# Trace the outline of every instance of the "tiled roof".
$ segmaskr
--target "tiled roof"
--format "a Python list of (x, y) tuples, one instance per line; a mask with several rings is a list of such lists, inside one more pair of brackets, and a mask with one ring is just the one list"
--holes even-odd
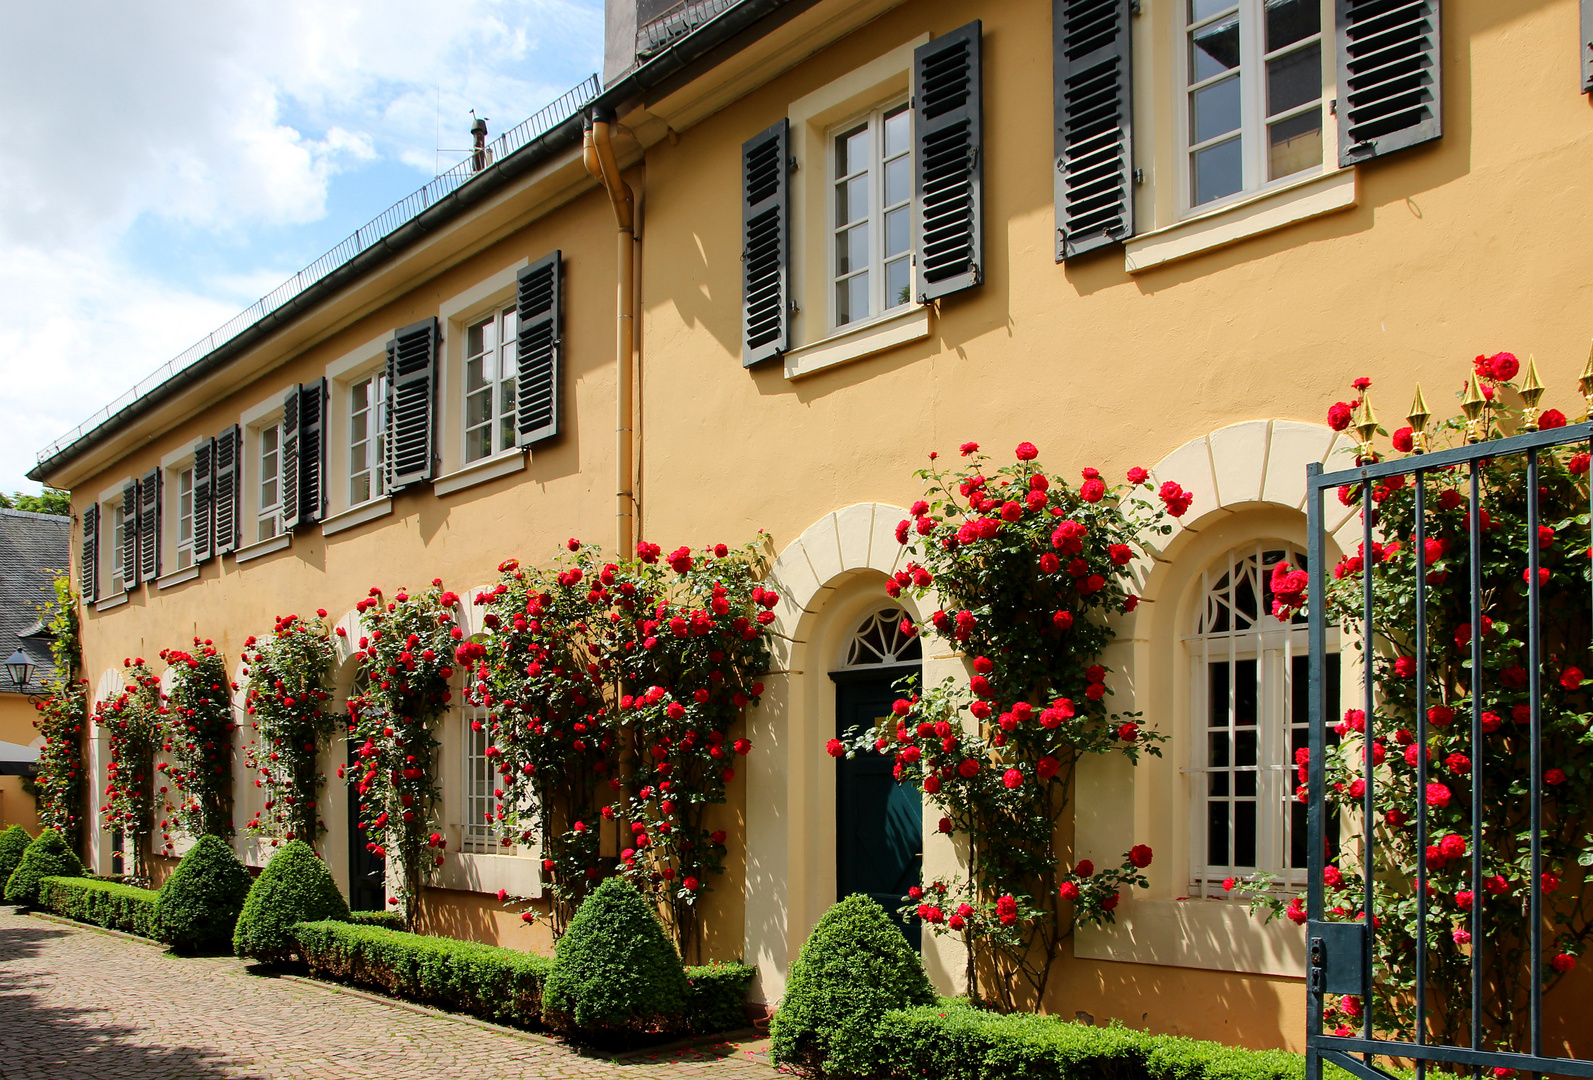
[[(29, 690), (36, 690), (54, 673), (47, 638), (21, 636), (38, 625), (54, 578), (68, 567), (71, 518), (0, 508), (0, 661), (20, 646), (39, 666)], [(9, 676), (0, 670), (0, 692), (14, 692)]]

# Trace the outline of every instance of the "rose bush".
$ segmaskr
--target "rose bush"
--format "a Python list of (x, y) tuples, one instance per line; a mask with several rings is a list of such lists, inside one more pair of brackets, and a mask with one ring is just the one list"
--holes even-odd
[(246, 755), (247, 766), (266, 795), (264, 806), (245, 827), (268, 838), (270, 847), (299, 838), (313, 846), (326, 829), (318, 808), (326, 778), (319, 770), (317, 759), (337, 730), (339, 718), (326, 704), (331, 700), (336, 653), (322, 609), (314, 622), (292, 615), (278, 617), (269, 638), (248, 638), (243, 656), (248, 688), (245, 710), (256, 736)]
[(86, 775), (81, 742), (88, 713), (88, 685), (81, 677), (81, 664), (77, 596), (71, 590), (69, 578), (64, 575), (53, 580), (53, 594), (46, 608), (45, 623), (52, 636), (51, 647), (54, 669), (45, 697), (35, 704), (39, 715), (33, 723), (43, 739), (38, 755), (35, 781), (37, 813), (41, 827), (55, 829), (75, 851), (81, 840), (81, 817)]
[(1151, 489), (1145, 469), (1131, 469), (1128, 483), (1110, 489), (1096, 468), (1084, 469), (1077, 488), (1040, 468), (1034, 444), (1020, 443), (1013, 464), (991, 469), (975, 443), (962, 446), (963, 465), (951, 473), (932, 467), (916, 474), (928, 489), (896, 529), (896, 538), (916, 556), (886, 585), (889, 595), (938, 596), (941, 606), (924, 629), (904, 621), (908, 634), (932, 629), (971, 660), (972, 675), (900, 697), (890, 717), (849, 744), (832, 739), (830, 754), (877, 752), (894, 756), (896, 779), (916, 787), (942, 815), (940, 830), (968, 838), (967, 875), (928, 883), (912, 892), (902, 914), (917, 917), (935, 934), (956, 934), (968, 947), (968, 989), (973, 998), (1006, 1010), (1041, 1000), (1056, 957), (1075, 920), (1110, 921), (1123, 889), (1148, 885), (1149, 848), (1136, 847), (1120, 866), (1097, 869), (1086, 859), (1067, 867), (1059, 835), (1077, 762), (1085, 754), (1157, 755), (1164, 736), (1146, 727), (1136, 713), (1111, 713), (1101, 653), (1114, 636), (1110, 619), (1136, 607), (1129, 565), (1142, 554), (1144, 540), (1172, 532), (1165, 517), (1185, 514), (1193, 497), (1173, 480), (1160, 485), (1160, 508), (1143, 494)]
[(108, 732), (107, 784), (100, 812), (105, 830), (122, 832), (125, 850), (132, 851), (132, 877), (138, 881), (148, 880), (145, 851), (153, 832), (155, 801), (154, 781), (154, 754), (162, 744), (163, 724), (160, 682), (141, 658), (124, 660), (124, 688), (116, 697), (94, 704), (94, 723)]
[(165, 719), (162, 748), (173, 760), (157, 765), (180, 797), (165, 807), (170, 818), (161, 822), (165, 852), (172, 852), (169, 824), (193, 837), (209, 836), (228, 837), (232, 834), (232, 736), (237, 727), (232, 715), (230, 682), (224, 660), (211, 641), (194, 638), (193, 651), (163, 650), (159, 655), (173, 672), (171, 689), (164, 696), (163, 714)]

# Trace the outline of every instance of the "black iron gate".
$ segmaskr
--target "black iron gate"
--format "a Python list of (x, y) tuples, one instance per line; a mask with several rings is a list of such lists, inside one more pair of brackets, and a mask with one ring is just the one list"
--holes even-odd
[[(1310, 687), (1309, 827), (1307, 1080), (1319, 1080), (1328, 1062), (1366, 1080), (1389, 1080), (1376, 1058), (1413, 1062), (1419, 1080), (1431, 1065), (1474, 1075), (1497, 1070), (1593, 1077), (1593, 1061), (1544, 1055), (1543, 827), (1543, 656), (1540, 562), (1540, 467), (1554, 448), (1593, 440), (1593, 423), (1586, 422), (1326, 473), (1316, 464), (1308, 468)], [(1399, 1004), (1415, 1014), (1411, 1038), (1392, 1038), (1374, 1028), (1375, 958), (1379, 924), (1375, 880), (1379, 832), (1373, 788), (1380, 782), (1374, 754), (1378, 707), (1368, 663), (1362, 663), (1364, 725), (1359, 824), (1350, 825), (1361, 848), (1356, 911), (1325, 911), (1325, 823), (1330, 819), (1327, 794), (1326, 573), (1325, 500), (1343, 491), (1349, 503), (1372, 510), (1374, 489), (1391, 483), (1413, 489), (1414, 620), (1415, 818), (1415, 980)], [(1429, 888), (1430, 816), (1429, 712), (1428, 487), (1438, 476), (1457, 497), (1468, 490), (1470, 653), (1469, 717), (1454, 715), (1454, 732), (1469, 719), (1470, 931), (1452, 930), (1469, 936), (1470, 985), (1441, 987), (1446, 1003), (1466, 1000), (1470, 1036), (1436, 1040), (1428, 1033), (1431, 1006)], [(1526, 524), (1526, 686), (1530, 777), (1493, 775), (1490, 790), (1485, 733), (1483, 640), (1487, 622), (1482, 578), (1484, 521), (1480, 487), (1484, 467), (1512, 457), (1520, 460)], [(1482, 1029), (1486, 995), (1495, 991), (1482, 972), (1491, 936), (1483, 901), (1484, 797), (1526, 799), (1530, 807), (1516, 807), (1530, 823), (1530, 994), (1524, 1039), (1489, 1038)], [(1410, 572), (1407, 566), (1379, 568), (1375, 512), (1361, 514), (1361, 641), (1374, 651), (1374, 574)], [(1334, 1034), (1323, 1022), (1327, 995), (1358, 996), (1359, 1032), (1342, 1023)], [(1456, 626), (1456, 653), (1464, 649)]]

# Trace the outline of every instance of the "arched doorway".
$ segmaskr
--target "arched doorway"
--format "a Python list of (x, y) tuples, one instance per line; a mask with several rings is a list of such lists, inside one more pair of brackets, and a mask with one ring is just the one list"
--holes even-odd
[[(360, 803), (357, 785), (361, 760), (358, 755), (359, 743), (351, 736), (347, 742), (347, 778), (346, 782), (349, 867), (349, 903), (351, 910), (362, 911), (386, 910), (385, 860), (366, 848), (371, 839), (360, 828)], [(369, 686), (367, 676), (362, 670), (356, 677), (349, 694), (351, 698), (364, 694)]]
[[(895, 782), (889, 756), (865, 754), (850, 758), (836, 758), (837, 900), (858, 892), (871, 896), (894, 916), (911, 887), (920, 883), (923, 851), (921, 799), (918, 789)], [(859, 623), (846, 644), (839, 668), (830, 674), (836, 688), (836, 736), (846, 741), (873, 728), (880, 718), (890, 715), (892, 702), (901, 695), (894, 685), (906, 675), (922, 673), (922, 649), (917, 637), (903, 634), (899, 628), (905, 613), (892, 605), (871, 610)], [(903, 932), (915, 949), (922, 943), (918, 921), (899, 920)]]

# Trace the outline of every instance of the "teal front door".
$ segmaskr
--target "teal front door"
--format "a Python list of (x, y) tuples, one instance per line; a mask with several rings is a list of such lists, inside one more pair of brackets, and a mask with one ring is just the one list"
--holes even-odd
[[(895, 782), (892, 756), (869, 753), (837, 760), (837, 899), (862, 892), (876, 899), (894, 919), (915, 949), (921, 944), (918, 919), (902, 920), (895, 913), (907, 899), (908, 888), (921, 884), (922, 840), (922, 801), (917, 788)], [(837, 689), (837, 735), (845, 741), (873, 728), (878, 718), (889, 715), (892, 703), (899, 695), (892, 683), (917, 669), (919, 665), (894, 665), (889, 668), (832, 673)]]

